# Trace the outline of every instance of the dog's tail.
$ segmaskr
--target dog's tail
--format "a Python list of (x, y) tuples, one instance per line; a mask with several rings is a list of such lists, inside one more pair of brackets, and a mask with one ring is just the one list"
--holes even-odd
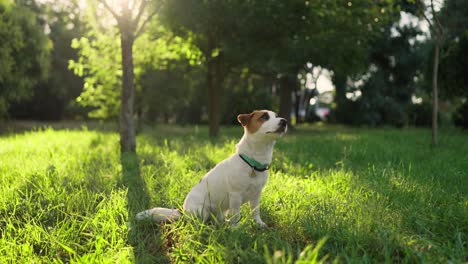
[(176, 209), (172, 209), (156, 207), (148, 210), (146, 210), (137, 214), (136, 217), (137, 220), (142, 220), (146, 219), (151, 220), (158, 222), (174, 221), (179, 219), (181, 216), (180, 210)]

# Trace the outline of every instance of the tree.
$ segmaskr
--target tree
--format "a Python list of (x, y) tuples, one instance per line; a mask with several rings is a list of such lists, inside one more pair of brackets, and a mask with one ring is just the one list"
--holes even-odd
[[(430, 41), (433, 47), (433, 52), (432, 57), (433, 61), (432, 66), (432, 79), (431, 83), (432, 91), (432, 137), (431, 142), (433, 146), (437, 146), (438, 123), (439, 101), (439, 71), (451, 72), (441, 78), (447, 85), (441, 84), (447, 90), (442, 92), (442, 96), (446, 96), (451, 93), (460, 95), (463, 85), (459, 86), (455, 80), (461, 81), (463, 78), (458, 78), (456, 73), (459, 70), (463, 71), (463, 68), (453, 66), (459, 63), (465, 58), (457, 57), (450, 66), (450, 70), (440, 69), (441, 62), (445, 59), (454, 59), (453, 54), (461, 50), (457, 47), (462, 46), (467, 30), (466, 24), (468, 23), (467, 2), (462, 0), (457, 0), (437, 1), (433, 0), (419, 1), (413, 0), (419, 5), (419, 13), (429, 25), (430, 33)], [(464, 73), (458, 76), (465, 76)]]
[(78, 0), (62, 1), (58, 2), (53, 0), (46, 1), (42, 0), (39, 5), (32, 1), (27, 5), (32, 5), (31, 10), (44, 21), (45, 34), (50, 39), (51, 47), (49, 59), (50, 65), (49, 72), (54, 73), (48, 75), (48, 78), (40, 81), (33, 86), (34, 92), (33, 97), (12, 104), (9, 110), (9, 115), (13, 118), (20, 118), (50, 120), (59, 120), (68, 114), (68, 116), (78, 114), (81, 109), (73, 106), (76, 98), (81, 93), (83, 85), (83, 80), (68, 69), (68, 61), (77, 57), (77, 51), (70, 46), (72, 39), (80, 37), (83, 33), (82, 11), (79, 7)]
[(234, 0), (222, 1), (215, 0), (201, 1), (193, 0), (189, 1), (183, 0), (170, 0), (165, 7), (163, 21), (177, 34), (190, 37), (201, 52), (203, 56), (202, 60), (204, 64), (206, 72), (206, 81), (208, 105), (209, 133), (210, 137), (214, 137), (218, 136), (221, 117), (222, 88), (225, 79), (230, 70), (240, 61), (236, 56), (240, 54), (237, 49), (230, 49), (233, 47), (232, 42), (237, 43), (236, 39), (240, 40), (239, 35), (246, 25), (241, 22), (245, 16), (242, 12), (243, 2)]
[[(329, 35), (332, 38), (326, 38), (328, 41), (324, 43), (324, 47), (321, 52), (333, 54), (326, 64), (322, 66), (333, 71), (333, 82), (335, 85), (335, 105), (333, 115), (334, 119), (339, 122), (349, 123), (352, 122), (350, 116), (357, 110), (346, 96), (349, 91), (349, 79), (360, 75), (364, 75), (369, 69), (369, 52), (376, 40), (385, 34), (385, 27), (394, 23), (396, 18), (395, 14), (399, 14), (398, 1), (351, 1), (347, 3), (346, 8), (340, 8), (340, 15), (337, 15), (339, 23), (336, 23)], [(333, 44), (334, 40), (338, 44)]]
[(92, 118), (111, 119), (119, 117), (121, 96), (122, 76), (122, 67), (119, 40), (114, 37), (118, 34), (116, 28), (108, 28), (104, 33), (97, 30), (96, 24), (87, 21), (88, 29), (84, 36), (72, 40), (71, 46), (77, 51), (78, 55), (77, 59), (69, 61), (69, 68), (73, 70), (75, 74), (83, 78), (84, 82), (82, 93), (76, 99), (77, 103), (81, 106), (87, 109), (87, 115)]
[[(260, 72), (268, 76), (280, 77), (276, 81), (280, 89), (279, 94), (279, 112), (281, 116), (289, 117), (292, 109), (292, 93), (298, 89), (297, 74), (304, 69), (306, 64), (309, 63), (333, 70), (336, 78), (346, 80), (346, 77), (363, 69), (365, 64), (366, 51), (369, 47), (369, 42), (378, 34), (380, 26), (385, 23), (392, 12), (392, 1), (350, 1), (346, 2), (338, 1), (319, 0), (315, 1), (250, 1), (250, 6), (242, 13), (247, 37), (240, 39), (249, 43), (243, 46), (246, 60), (250, 61), (249, 67), (253, 67), (255, 72)], [(338, 93), (338, 98), (346, 93)], [(343, 87), (337, 85), (337, 89)]]
[[(16, 5), (0, 2), (0, 43), (0, 116), (4, 116), (7, 112), (9, 107), (12, 103), (21, 101), (31, 97), (34, 93), (33, 87), (41, 81), (47, 78), (49, 63), (50, 42), (44, 32), (44, 24), (30, 8), (21, 1), (17, 1)], [(30, 4), (35, 6), (34, 2)]]
[(117, 22), (117, 26), (120, 34), (120, 45), (122, 62), (122, 85), (119, 124), (121, 152), (135, 152), (136, 148), (136, 143), (134, 117), (134, 99), (135, 95), (134, 74), (133, 49), (134, 42), (143, 32), (147, 24), (157, 12), (160, 8), (154, 8), (149, 14), (148, 11), (150, 2), (146, 0), (134, 1), (117, 1), (121, 3), (116, 7), (112, 7), (107, 0), (98, 0), (112, 15)]
[(438, 92), (438, 79), (440, 56), (440, 51), (444, 43), (447, 33), (446, 27), (442, 24), (440, 17), (440, 13), (435, 10), (434, 4), (434, 0), (429, 0), (430, 2), (428, 6), (424, 1), (419, 1), (418, 3), (420, 6), (420, 13), (424, 18), (429, 25), (430, 30), (431, 34), (431, 39), (433, 43), (434, 47), (432, 74), (432, 133), (431, 142), (432, 146), (437, 146), (438, 122), (439, 103)]
[[(149, 121), (157, 121), (185, 123), (199, 123), (201, 116), (201, 109), (205, 103), (204, 80), (205, 72), (201, 60), (201, 52), (191, 43), (190, 39), (184, 39), (177, 36), (163, 27), (162, 28), (157, 20), (156, 23), (150, 24), (147, 33), (142, 36), (136, 44), (139, 50), (145, 50), (149, 52), (141, 52), (137, 53), (137, 60), (140, 65), (139, 73), (137, 77), (137, 98), (138, 105), (137, 109), (139, 118)], [(153, 36), (158, 36), (158, 40), (152, 40)], [(156, 27), (152, 25), (159, 25)]]
[(419, 50), (421, 45), (415, 38), (421, 33), (419, 29), (408, 25), (401, 27), (392, 23), (383, 28), (383, 34), (373, 42), (372, 47), (369, 52), (369, 62), (371, 66), (367, 73), (352, 80), (349, 92), (359, 93), (361, 97), (352, 99), (359, 113), (353, 113), (347, 121), (374, 126), (386, 124), (393, 125), (399, 127), (406, 125), (409, 121), (408, 111), (410, 107), (412, 97), (415, 93), (418, 78), (422, 70), (421, 66), (421, 62), (424, 58)]
[(271, 80), (278, 89), (279, 105), (278, 115), (289, 119), (292, 107), (292, 93), (298, 89), (297, 75), (308, 60), (308, 53), (313, 46), (310, 32), (319, 27), (309, 20), (309, 13), (315, 8), (308, 1), (249, 1), (240, 8), (242, 15), (237, 23), (243, 25), (240, 37), (230, 42), (232, 49), (239, 46), (237, 54), (253, 72), (264, 76), (266, 80)]
[(440, 18), (442, 23), (446, 26), (447, 34), (444, 44), (443, 52), (441, 53), (439, 73), (440, 89), (440, 97), (451, 101), (457, 108), (454, 114), (454, 118), (455, 124), (468, 128), (468, 75), (465, 73), (468, 66), (468, 33), (468, 1), (460, 0), (447, 0), (442, 7), (440, 11)]
[[(187, 34), (193, 36), (194, 42), (203, 53), (206, 70), (206, 81), (208, 100), (208, 110), (211, 136), (217, 136), (219, 124), (220, 104), (222, 100), (222, 86), (230, 74), (247, 69), (249, 74), (257, 74), (274, 83), (279, 88), (279, 114), (288, 117), (292, 107), (292, 92), (298, 89), (297, 75), (304, 67), (307, 62), (330, 67), (338, 57), (351, 62), (346, 65), (353, 69), (353, 61), (360, 61), (358, 50), (365, 50), (366, 39), (369, 34), (367, 29), (378, 23), (373, 20), (387, 16), (381, 12), (392, 1), (380, 1), (376, 3), (362, 0), (351, 3), (342, 3), (338, 1), (304, 1), (300, 0), (288, 1), (218, 1), (214, 0), (202, 1), (189, 1), (175, 0), (169, 2), (164, 11), (164, 20), (176, 34)], [(348, 48), (356, 45), (361, 40), (361, 46), (356, 49)], [(344, 41), (347, 48), (342, 48)]]

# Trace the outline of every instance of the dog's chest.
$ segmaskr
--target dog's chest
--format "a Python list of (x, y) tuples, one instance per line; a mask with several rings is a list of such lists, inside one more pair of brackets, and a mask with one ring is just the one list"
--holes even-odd
[(260, 172), (254, 171), (253, 174), (251, 173), (246, 180), (244, 185), (243, 192), (242, 191), (244, 200), (248, 200), (252, 198), (257, 195), (261, 191), (267, 180), (268, 175), (267, 172)]

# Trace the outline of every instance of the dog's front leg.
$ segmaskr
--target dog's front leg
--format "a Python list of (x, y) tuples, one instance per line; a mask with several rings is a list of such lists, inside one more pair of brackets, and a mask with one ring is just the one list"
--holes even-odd
[(267, 227), (267, 226), (262, 220), (260, 216), (260, 202), (261, 190), (258, 194), (253, 197), (254, 198), (250, 200), (250, 204), (252, 212), (252, 217), (253, 215), (254, 220), (259, 226), (263, 227)]
[(236, 226), (239, 224), (240, 218), (240, 207), (242, 203), (242, 199), (240, 194), (236, 192), (230, 192), (229, 195), (229, 221), (232, 226)]

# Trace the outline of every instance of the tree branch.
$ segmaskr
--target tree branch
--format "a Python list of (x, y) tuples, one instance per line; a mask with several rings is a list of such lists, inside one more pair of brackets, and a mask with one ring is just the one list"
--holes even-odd
[(314, 81), (315, 85), (315, 89), (319, 90), (318, 89), (318, 80), (320, 77), (322, 73), (323, 69), (322, 67), (321, 67), (317, 75), (317, 76)]
[(135, 8), (136, 4), (137, 1), (131, 1), (130, 3), (130, 0), (129, 1), (130, 10), (133, 10)]
[(430, 1), (432, 14), (434, 22), (436, 23), (439, 30), (443, 29), (443, 28), (437, 16), (436, 17), (436, 12), (434, 8), (434, 5), (433, 0)]
[(98, 16), (95, 9), (94, 11), (93, 9), (93, 12), (91, 12), (95, 21), (97, 29), (102, 33), (106, 33), (106, 29), (105, 28), (102, 24), (101, 20)]
[(139, 24), (142, 14), (143, 14), (147, 4), (149, 3), (145, 0), (141, 0), (141, 3), (138, 9), (138, 13), (134, 21), (134, 24), (137, 26)]
[(433, 18), (433, 20), (435, 24), (434, 30), (436, 30), (436, 32), (433, 32), (437, 35), (436, 37), (439, 45), (441, 45), (443, 41), (445, 34), (445, 29), (440, 21), (437, 16), (434, 7), (434, 5), (433, 0), (430, 1), (431, 5), (431, 9)]
[[(137, 38), (142, 34), (147, 23), (158, 13), (159, 13), (160, 9), (161, 9), (162, 5), (159, 5), (157, 9), (153, 11), (150, 15), (148, 15), (139, 28), (136, 27), (138, 27), (137, 23), (135, 26), (137, 29), (136, 31), (135, 38)], [(143, 13), (143, 10), (141, 10), (141, 13)]]
[(109, 5), (106, 0), (98, 0), (99, 2), (103, 4), (106, 9), (110, 12), (117, 21), (119, 24), (120, 22), (121, 16), (116, 13)]
[(420, 10), (424, 18), (429, 25), (429, 26), (431, 29), (431, 31), (433, 31), (433, 27), (434, 29), (432, 22), (429, 18), (425, 13), (426, 11), (426, 7), (424, 3), (423, 2), (419, 2), (421, 3), (420, 6)]

